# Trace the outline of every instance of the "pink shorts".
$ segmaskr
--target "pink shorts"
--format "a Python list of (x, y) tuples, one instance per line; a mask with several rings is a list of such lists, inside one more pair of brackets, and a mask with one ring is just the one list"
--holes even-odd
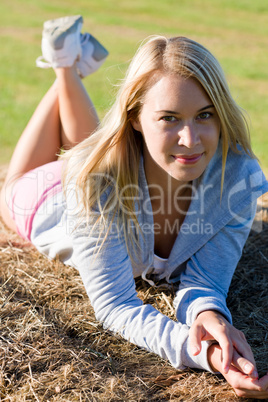
[(63, 161), (56, 161), (44, 165), (30, 171), (25, 174), (14, 183), (9, 201), (9, 208), (11, 216), (16, 225), (17, 233), (23, 238), (31, 241), (32, 222), (36, 212), (42, 203), (62, 190), (62, 186), (61, 182)]

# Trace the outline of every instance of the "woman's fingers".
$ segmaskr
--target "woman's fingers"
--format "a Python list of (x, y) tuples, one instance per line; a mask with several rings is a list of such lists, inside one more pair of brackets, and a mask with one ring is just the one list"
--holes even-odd
[(224, 373), (228, 373), (233, 357), (233, 350), (234, 350), (232, 342), (229, 339), (226, 335), (225, 333), (221, 336), (219, 337), (218, 342), (221, 348), (222, 352), (222, 368)]
[(236, 340), (234, 344), (235, 347), (240, 355), (243, 356), (249, 360), (255, 365), (256, 364), (255, 361), (253, 353), (249, 344), (248, 343), (246, 338), (243, 332), (236, 329)]
[(259, 384), (262, 388), (263, 389), (267, 391), (267, 396), (268, 394), (268, 372), (266, 375), (261, 378), (260, 377)]
[(210, 340), (215, 340), (219, 345), (221, 349), (221, 372), (227, 374), (231, 366), (233, 359), (235, 359), (235, 363), (232, 364), (240, 371), (253, 379), (258, 378), (258, 375), (253, 354), (244, 334), (231, 325), (221, 314), (213, 311), (205, 311), (200, 313), (190, 329), (189, 336), (191, 350), (194, 355), (198, 355), (202, 349), (201, 341)]
[(229, 373), (226, 375), (224, 375), (226, 379), (229, 383), (234, 389), (236, 393), (239, 397), (244, 397), (258, 399), (263, 399), (267, 400), (268, 396), (268, 375), (264, 376), (259, 380), (254, 380), (250, 378), (244, 374), (235, 367), (231, 366)]
[(256, 364), (253, 353), (250, 346), (247, 341), (245, 335), (240, 331), (238, 331), (238, 341), (234, 344), (235, 348), (234, 358), (236, 363), (235, 364), (240, 370), (249, 376), (254, 379), (258, 378), (258, 372), (257, 374)]
[(201, 350), (201, 342), (203, 334), (202, 331), (202, 327), (199, 325), (193, 324), (191, 328), (190, 329), (189, 335), (190, 347), (193, 355), (195, 356), (199, 354)]
[(252, 362), (247, 359), (243, 357), (234, 349), (233, 353), (233, 357), (232, 364), (238, 369), (242, 372), (246, 374), (250, 377), (254, 379), (258, 379), (258, 373), (255, 366)]
[(268, 374), (260, 379), (255, 379), (251, 378), (241, 370), (248, 363), (254, 365), (244, 358), (234, 349), (234, 358), (233, 362), (230, 367), (228, 373), (222, 372), (222, 351), (220, 345), (212, 345), (208, 350), (208, 359), (209, 363), (214, 371), (220, 371), (239, 397), (244, 397), (260, 399), (268, 399)]

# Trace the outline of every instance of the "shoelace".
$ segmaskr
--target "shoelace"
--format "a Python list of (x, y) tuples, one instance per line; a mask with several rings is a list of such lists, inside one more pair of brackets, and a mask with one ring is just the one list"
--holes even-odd
[(90, 34), (88, 33), (83, 33), (85, 34), (80, 33), (80, 42), (82, 47), (87, 41), (88, 43), (89, 37), (90, 39)]

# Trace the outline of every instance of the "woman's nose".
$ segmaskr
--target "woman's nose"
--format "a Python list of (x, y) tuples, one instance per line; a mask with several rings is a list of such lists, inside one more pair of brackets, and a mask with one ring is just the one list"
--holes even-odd
[(198, 128), (193, 125), (195, 124), (189, 123), (188, 124), (184, 124), (178, 131), (178, 138), (179, 136), (178, 144), (181, 145), (191, 148), (195, 147), (196, 145), (200, 143)]

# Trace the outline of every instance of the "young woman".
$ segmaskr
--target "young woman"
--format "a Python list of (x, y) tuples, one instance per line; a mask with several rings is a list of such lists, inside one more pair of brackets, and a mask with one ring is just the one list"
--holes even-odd
[[(119, 333), (126, 339), (167, 359), (176, 368), (194, 367), (222, 373), (238, 395), (263, 399), (268, 397), (268, 375), (259, 379), (252, 351), (243, 334), (232, 326), (232, 319), (225, 302), (232, 276), (240, 257), (254, 217), (257, 198), (268, 190), (268, 185), (255, 158), (250, 145), (247, 127), (243, 114), (232, 98), (220, 66), (210, 52), (198, 43), (183, 37), (152, 37), (139, 49), (130, 66), (114, 105), (100, 127), (94, 107), (85, 91), (80, 78), (97, 69), (108, 55), (105, 50), (90, 34), (81, 35), (82, 17), (76, 16), (45, 22), (42, 43), (43, 57), (48, 65), (54, 68), (57, 79), (42, 100), (22, 135), (13, 155), (1, 197), (2, 216), (8, 225), (50, 258), (59, 257), (64, 263), (76, 267), (80, 273), (97, 318), (110, 330)], [(174, 304), (178, 321), (174, 322), (149, 305), (144, 305), (137, 296), (134, 278), (140, 276), (153, 285), (159, 281), (179, 285)], [(59, 149), (70, 150), (58, 159)], [(46, 66), (39, 58), (38, 66)]]

